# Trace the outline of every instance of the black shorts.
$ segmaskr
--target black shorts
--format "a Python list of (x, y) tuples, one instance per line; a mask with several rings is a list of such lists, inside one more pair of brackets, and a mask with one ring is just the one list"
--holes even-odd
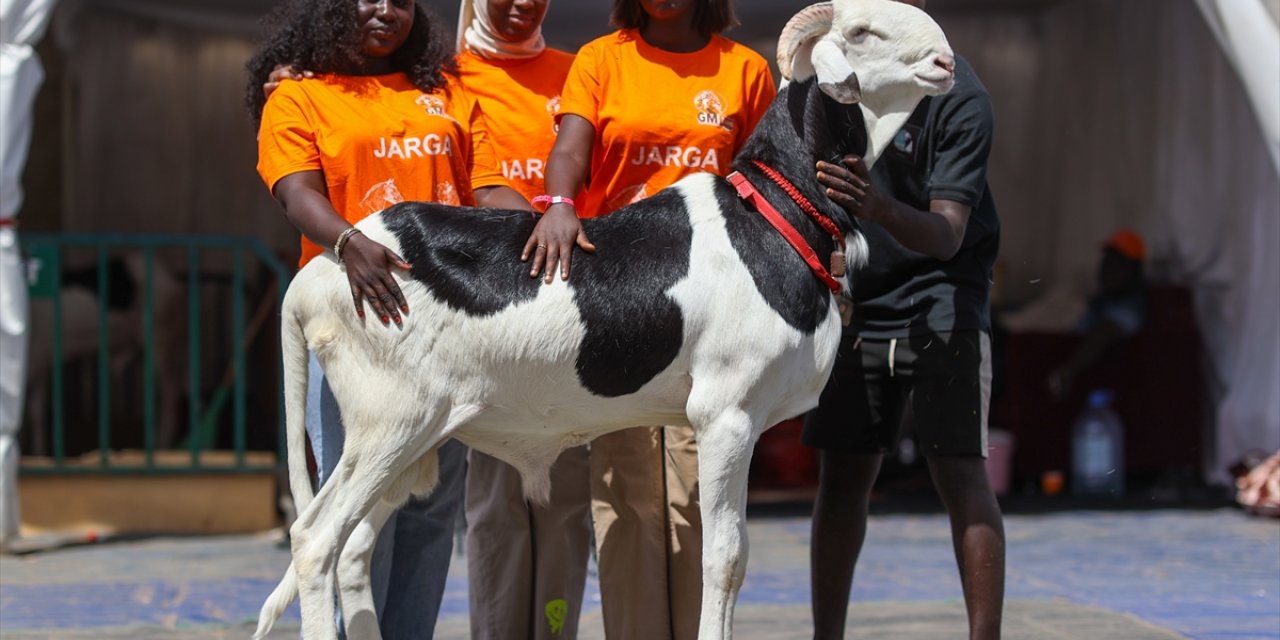
[(925, 455), (987, 455), (987, 420), (991, 383), (990, 337), (983, 331), (968, 330), (888, 340), (861, 340), (849, 333), (843, 337), (831, 377), (820, 398), (819, 406), (807, 414), (802, 442), (819, 449), (866, 454), (895, 452), (904, 422), (909, 423), (919, 452)]

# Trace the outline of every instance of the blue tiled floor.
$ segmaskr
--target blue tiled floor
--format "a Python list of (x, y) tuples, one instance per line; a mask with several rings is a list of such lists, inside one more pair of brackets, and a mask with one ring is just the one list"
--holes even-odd
[[(1280, 523), (1248, 517), (1232, 509), (1147, 511), (1079, 511), (1007, 516), (1008, 556), (1008, 600), (1058, 599), (1126, 614), (1184, 636), (1194, 638), (1280, 638)], [(153, 625), (158, 628), (242, 624), (256, 617), (257, 610), (288, 562), (287, 553), (268, 537), (159, 538), (76, 547), (0, 559), (0, 633), (45, 630), (107, 629)], [(854, 602), (957, 602), (961, 597), (945, 515), (876, 515), (871, 522), (853, 593)], [(747, 579), (740, 596), (739, 617), (755, 608), (777, 607), (800, 627), (808, 626), (808, 520), (796, 517), (751, 519), (751, 554)], [(453, 563), (441, 619), (463, 629), (467, 608), (465, 562)], [(599, 608), (598, 588), (592, 579), (584, 608), (588, 614)], [(297, 621), (296, 604), (285, 621)]]

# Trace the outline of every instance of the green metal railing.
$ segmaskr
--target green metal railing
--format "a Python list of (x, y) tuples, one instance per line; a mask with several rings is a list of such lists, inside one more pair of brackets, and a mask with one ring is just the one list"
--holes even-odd
[[(259, 240), (244, 237), (111, 234), (32, 234), (21, 234), (21, 245), (37, 263), (30, 289), (33, 301), (46, 297), (52, 301), (52, 363), (50, 437), (51, 456), (37, 464), (24, 461), (22, 474), (124, 473), (202, 473), (266, 471), (275, 467), (247, 460), (247, 357), (250, 344), (246, 337), (246, 258), (253, 257), (274, 276), (274, 299), (269, 317), (254, 318), (260, 322), (277, 317), (291, 273)], [(141, 252), (145, 275), (141, 287), (143, 422), (142, 462), (113, 461), (111, 397), (108, 260), (124, 251)], [(67, 432), (62, 274), (65, 256), (68, 251), (92, 252), (97, 268), (96, 296), (98, 300), (96, 372), (96, 460), (69, 459), (66, 450)], [(169, 455), (163, 460), (157, 460), (156, 324), (155, 265), (157, 252), (186, 254), (187, 364), (187, 439), (179, 462)], [(203, 349), (201, 335), (204, 307), (201, 300), (203, 259), (219, 252), (227, 253), (231, 263), (230, 304), (229, 384), (219, 384), (206, 401), (202, 396)], [(229, 403), (231, 412), (233, 462), (204, 460), (204, 454), (213, 448), (219, 421)], [(276, 461), (284, 460), (284, 414), (282, 389), (276, 388)]]

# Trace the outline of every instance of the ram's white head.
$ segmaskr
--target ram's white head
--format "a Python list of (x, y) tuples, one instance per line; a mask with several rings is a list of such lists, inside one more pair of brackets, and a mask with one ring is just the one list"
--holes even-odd
[(943, 94), (953, 87), (955, 63), (952, 51), (941, 28), (922, 9), (894, 0), (836, 0), (809, 6), (798, 13), (785, 26), (778, 42), (778, 63), (784, 83), (805, 81), (815, 76), (819, 89), (839, 103), (860, 105), (867, 130), (867, 149), (863, 157), (868, 166), (874, 163), (924, 96)]
[(778, 64), (784, 80), (804, 80), (816, 74), (821, 89), (833, 99), (846, 104), (869, 102), (881, 104), (910, 96), (918, 101), (922, 96), (946, 93), (954, 83), (954, 60), (952, 51), (941, 29), (924, 11), (905, 3), (892, 0), (835, 0), (809, 6), (794, 16), (785, 27), (778, 43)]

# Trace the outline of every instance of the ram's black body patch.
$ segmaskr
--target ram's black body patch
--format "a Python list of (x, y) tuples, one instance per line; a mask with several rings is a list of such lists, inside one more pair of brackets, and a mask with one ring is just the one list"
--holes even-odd
[(586, 324), (587, 332), (576, 367), (582, 384), (595, 394), (615, 396), (636, 392), (674, 361), (684, 341), (682, 314), (678, 304), (665, 293), (689, 272), (692, 230), (683, 198), (676, 189), (668, 189), (626, 208), (623, 215), (612, 214), (584, 222), (587, 233), (597, 247), (596, 254), (575, 254), (570, 280), (578, 308)]
[(530, 213), (504, 210), (459, 208), (424, 202), (404, 202), (385, 209), (381, 214), (383, 224), (399, 240), (402, 257), (412, 265), (412, 275), (448, 306), (479, 316), (491, 315), (513, 304), (534, 299), (542, 281), (528, 277), (528, 266), (519, 261), (520, 253), (535, 224)]
[[(628, 207), (626, 215), (612, 215), (583, 222), (589, 236), (598, 248), (594, 255), (575, 250), (569, 286), (587, 332), (576, 363), (581, 384), (595, 394), (612, 397), (633, 393), (671, 364), (683, 343), (683, 321), (679, 307), (665, 292), (688, 273), (692, 230), (682, 196), (669, 189)], [(381, 213), (384, 224), (399, 240), (403, 257), (413, 265), (412, 275), (447, 305), (477, 316), (494, 314), (508, 306), (534, 298), (543, 280), (528, 277), (528, 265), (518, 259), (535, 222), (528, 213), (483, 209), (464, 209), (417, 202), (397, 204)]]

